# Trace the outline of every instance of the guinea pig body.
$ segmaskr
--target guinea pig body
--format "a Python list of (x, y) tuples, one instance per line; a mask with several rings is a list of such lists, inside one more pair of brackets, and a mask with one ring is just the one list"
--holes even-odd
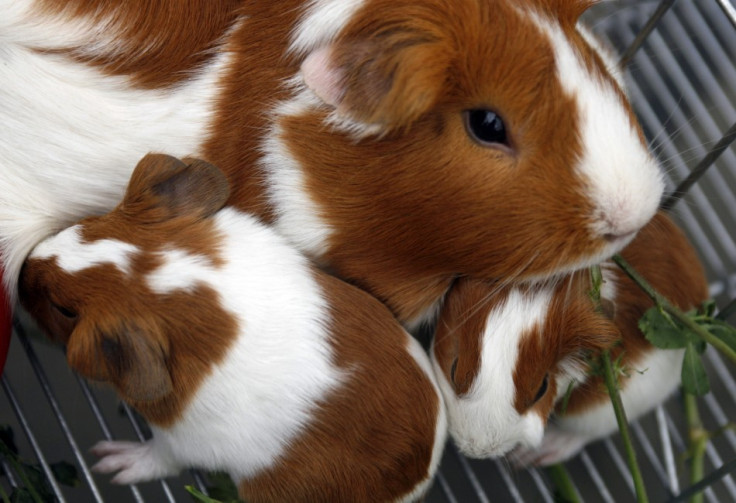
[[(210, 168), (197, 161), (188, 166), (151, 155), (141, 162), (124, 201), (113, 213), (84, 221), (39, 244), (26, 262), (20, 282), (20, 299), (51, 337), (66, 345), (69, 365), (87, 377), (109, 383), (152, 424), (153, 438), (146, 443), (102, 442), (93, 449), (102, 459), (94, 469), (106, 473), (118, 472), (113, 482), (133, 483), (176, 474), (185, 467), (227, 471), (239, 485), (240, 496), (249, 501), (415, 501), (428, 489), (446, 439), (446, 415), (427, 355), (380, 302), (356, 288), (315, 269), (306, 258), (259, 220), (229, 207), (215, 212), (209, 202), (219, 186), (197, 173)], [(185, 208), (170, 209), (183, 198)]]
[[(516, 463), (550, 464), (570, 458), (587, 443), (616, 431), (617, 423), (601, 377), (591, 374), (590, 358), (609, 348), (614, 359), (619, 358), (628, 375), (621, 378), (621, 396), (629, 419), (637, 418), (665, 400), (679, 385), (683, 351), (655, 349), (638, 329), (638, 321), (653, 304), (650, 298), (613, 263), (605, 263), (602, 267), (604, 281), (601, 293), (602, 312), (598, 312), (589, 297), (591, 283), (588, 271), (582, 271), (554, 281), (540, 284), (495, 286), (481, 281), (461, 280), (449, 294), (440, 317), (432, 351), (433, 361), (447, 405), (450, 432), (462, 452), (475, 457), (500, 456), (513, 450)], [(685, 311), (698, 306), (708, 297), (707, 283), (696, 253), (683, 234), (666, 215), (659, 213), (621, 254), (658, 290)]]
[(577, 18), (590, 2), (553, 0), (397, 0), (266, 0), (196, 1), (125, 2), (34, 0), (0, 0), (0, 50), (9, 55), (0, 69), (0, 195), (0, 240), (6, 287), (12, 292), (23, 259), (37, 242), (86, 215), (108, 212), (122, 195), (133, 163), (149, 150), (205, 158), (224, 169), (233, 188), (229, 204), (264, 218), (302, 252), (383, 301), (410, 328), (429, 318), (454, 277), (537, 279), (588, 266), (621, 249), (654, 213), (663, 189), (662, 179), (611, 66), (576, 28)]

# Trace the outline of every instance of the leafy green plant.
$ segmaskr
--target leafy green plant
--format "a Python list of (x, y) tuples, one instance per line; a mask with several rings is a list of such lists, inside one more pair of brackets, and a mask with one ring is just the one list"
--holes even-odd
[[(29, 463), (22, 460), (15, 442), (13, 430), (7, 426), (0, 426), (0, 456), (5, 458), (22, 483), (21, 487), (14, 488), (9, 496), (0, 485), (0, 498), (3, 503), (49, 503), (57, 500), (43, 472), (38, 464)], [(70, 487), (76, 487), (81, 483), (75, 466), (65, 461), (61, 461), (50, 465), (51, 470), (57, 482)]]
[[(639, 322), (639, 328), (651, 344), (660, 349), (685, 349), (681, 375), (686, 419), (688, 423), (689, 456), (690, 460), (690, 480), (693, 487), (697, 486), (703, 478), (704, 457), (707, 443), (714, 436), (703, 427), (699, 412), (696, 397), (706, 395), (710, 390), (710, 384), (702, 356), (709, 344), (736, 364), (736, 328), (725, 321), (736, 312), (736, 301), (732, 301), (719, 315), (715, 316), (716, 305), (713, 301), (706, 302), (697, 310), (684, 312), (673, 305), (670, 301), (654, 290), (650, 284), (619, 255), (613, 259), (621, 269), (645, 292), (654, 300), (655, 306), (648, 310)], [(691, 501), (695, 503), (702, 501), (702, 493), (694, 492)]]
[(204, 494), (193, 486), (185, 486), (185, 488), (193, 497), (196, 502), (205, 503), (242, 503), (242, 500), (238, 499), (237, 487), (226, 473), (218, 472), (208, 473), (207, 479), (209, 483), (207, 485), (207, 491), (209, 495)]

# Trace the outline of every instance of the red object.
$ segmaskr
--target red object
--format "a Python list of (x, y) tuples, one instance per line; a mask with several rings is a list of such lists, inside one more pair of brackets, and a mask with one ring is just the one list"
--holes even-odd
[(1, 376), (6, 359), (10, 341), (11, 334), (12, 314), (12, 310), (9, 304), (5, 290), (2, 281), (2, 269), (0, 266), (0, 374)]

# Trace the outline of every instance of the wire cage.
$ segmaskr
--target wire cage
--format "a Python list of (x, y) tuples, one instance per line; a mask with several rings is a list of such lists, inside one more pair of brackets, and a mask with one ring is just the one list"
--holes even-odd
[[(620, 0), (599, 3), (586, 13), (585, 22), (623, 56), (630, 96), (648, 137), (667, 173), (669, 193), (687, 192), (682, 199), (666, 201), (701, 255), (710, 281), (711, 294), (722, 309), (736, 294), (736, 152), (732, 145), (736, 134), (736, 9), (730, 0)], [(63, 354), (38, 337), (26, 335), (28, 323), (17, 320), (0, 396), (0, 424), (12, 428), (21, 457), (38, 466), (40, 478), (46, 478), (50, 493), (61, 502), (193, 501), (183, 486), (190, 484), (205, 492), (208, 476), (195, 472), (184, 473), (178, 478), (128, 487), (110, 485), (108, 477), (93, 475), (89, 468), (95, 459), (85, 450), (101, 438), (144, 439), (148, 434), (146, 425), (109, 390), (90, 387), (68, 369)], [(504, 460), (470, 460), (461, 455), (448, 443), (439, 474), (426, 500), (430, 503), (449, 502), (557, 501), (548, 472), (539, 468), (515, 472)], [(632, 434), (651, 501), (680, 501), (688, 495), (689, 482), (683, 459), (688, 443), (681, 396), (676, 395), (656, 410), (632, 425)], [(618, 434), (590, 445), (565, 466), (582, 501), (634, 501), (634, 487), (622, 450)], [(732, 370), (715, 351), (707, 350), (705, 359), (713, 391), (699, 401), (704, 427), (715, 432), (736, 416), (736, 381)], [(705, 502), (736, 501), (736, 482), (729, 472), (736, 468), (736, 432), (726, 429), (709, 442), (706, 452), (706, 478), (714, 479), (704, 492)], [(23, 483), (10, 458), (0, 456), (0, 487), (6, 492)], [(77, 487), (67, 487), (57, 482), (52, 474), (60, 459), (75, 465), (80, 479)]]

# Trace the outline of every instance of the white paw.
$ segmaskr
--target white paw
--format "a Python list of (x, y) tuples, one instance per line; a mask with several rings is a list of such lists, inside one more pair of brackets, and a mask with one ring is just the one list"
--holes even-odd
[(509, 459), (515, 467), (520, 468), (531, 466), (546, 466), (562, 462), (569, 459), (579, 452), (588, 441), (587, 437), (557, 429), (552, 426), (548, 426), (546, 430), (540, 446), (533, 448), (520, 447), (516, 449), (509, 454)]
[(151, 441), (144, 443), (116, 441), (100, 441), (90, 451), (102, 459), (91, 468), (94, 472), (107, 474), (118, 472), (111, 481), (116, 484), (133, 484), (173, 475), (178, 472), (171, 462), (167, 462)]

